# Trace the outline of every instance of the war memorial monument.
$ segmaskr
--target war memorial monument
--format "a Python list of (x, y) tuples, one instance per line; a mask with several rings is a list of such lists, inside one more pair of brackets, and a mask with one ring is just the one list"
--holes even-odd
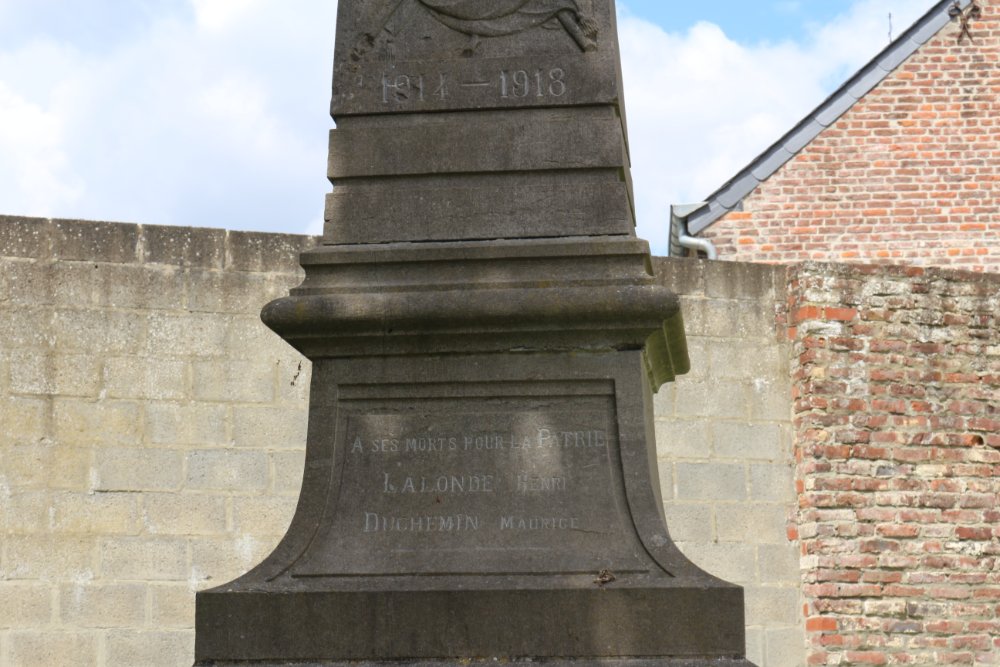
[(496, 661), (632, 667), (745, 667), (743, 591), (698, 569), (679, 552), (668, 535), (656, 480), (651, 395), (689, 366), (678, 297), (653, 281), (648, 246), (635, 236), (625, 115), (613, 0), (340, 0), (336, 40), (328, 177), (336, 184), (327, 201), (323, 244), (301, 256), (305, 282), (261, 313), (266, 324), (313, 362), (306, 467), (298, 508), (284, 540), (262, 564), (234, 582), (197, 595), (196, 658), (197, 665), (471, 665)]

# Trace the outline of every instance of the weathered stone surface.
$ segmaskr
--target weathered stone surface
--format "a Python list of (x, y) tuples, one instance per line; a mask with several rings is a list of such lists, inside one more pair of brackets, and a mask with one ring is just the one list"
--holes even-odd
[[(707, 662), (696, 659), (665, 659), (661, 658), (649, 659), (638, 658), (596, 659), (553, 659), (539, 660), (530, 658), (504, 660), (504, 665), (531, 667), (690, 667), (755, 667), (744, 659), (720, 659)], [(330, 667), (394, 667), (399, 665), (399, 661), (328, 661), (318, 662), (309, 660), (290, 663), (283, 661), (266, 661), (254, 663), (255, 667)], [(407, 660), (404, 664), (408, 667), (455, 667), (456, 661), (428, 660)], [(470, 667), (485, 667), (498, 664), (496, 659), (462, 660), (457, 664)], [(212, 667), (245, 667), (245, 662), (217, 661)]]
[(122, 580), (148, 581), (157, 579), (165, 581), (187, 579), (187, 539), (180, 537), (123, 537), (104, 540), (101, 547), (100, 564), (102, 573), (113, 573)]
[[(502, 112), (428, 118), (422, 122), (384, 127), (385, 123), (361, 125), (355, 122), (331, 131), (328, 175), (331, 179), (355, 177), (375, 177), (387, 174), (406, 175), (427, 175), (444, 173), (513, 172), (579, 169), (621, 169), (627, 165), (627, 155), (623, 152), (620, 121), (609, 106), (579, 110), (549, 109), (518, 113)], [(460, 150), (443, 151), (442, 146), (456, 145)]]
[[(263, 310), (263, 321), (313, 362), (303, 490), (289, 530), (276, 550), (245, 577), (197, 596), (196, 657), (200, 664), (389, 664), (422, 659), (452, 665), (484, 658), (537, 660), (569, 665), (643, 665), (652, 657), (667, 667), (746, 666), (742, 590), (699, 571), (673, 545), (664, 522), (653, 446), (652, 393), (689, 365), (678, 299), (654, 279), (647, 245), (635, 236), (612, 0), (507, 0), (492, 3), (443, 0), (378, 1), (339, 4), (329, 176), (335, 181), (322, 247), (302, 253), (305, 282)], [(188, 461), (188, 486), (235, 483), (260, 472), (225, 476), (222, 455), (209, 452)], [(267, 513), (272, 528), (283, 522), (280, 506), (235, 503), (233, 516), (241, 525)], [(258, 412), (243, 409), (235, 415), (237, 438), (276, 440), (281, 436), (254, 427)]]
[(81, 667), (96, 667), (100, 664), (98, 658), (99, 637), (94, 633), (60, 632), (30, 630), (11, 632), (9, 638), (9, 664), (17, 666), (26, 665), (73, 665)]
[[(299, 510), (280, 549), (243, 580), (199, 596), (199, 655), (259, 660), (268, 655), (303, 660), (316, 654), (354, 660), (455, 655), (565, 656), (570, 647), (586, 656), (737, 656), (743, 652), (742, 617), (719, 610), (742, 608), (740, 591), (695, 570), (672, 546), (664, 530), (649, 472), (642, 404), (649, 400), (640, 352), (596, 354), (571, 365), (560, 355), (471, 355), (454, 358), (400, 358), (388, 366), (380, 361), (317, 361), (314, 372), (309, 459)], [(225, 627), (253, 627), (258, 619), (286, 618), (290, 623), (233, 644)], [(312, 629), (341, 627), (337, 619), (362, 617), (378, 624), (363, 634)], [(393, 634), (391, 627), (419, 627), (421, 632)], [(600, 572), (612, 572), (616, 580), (601, 584)], [(478, 620), (455, 627), (456, 617)]]
[(79, 260), (85, 258), (95, 261), (118, 263), (127, 263), (135, 261), (140, 245), (141, 230), (137, 226), (125, 224), (105, 222), (99, 223), (70, 220), (54, 220), (49, 223), (53, 256), (65, 260)]
[(63, 623), (71, 623), (80, 627), (107, 628), (117, 628), (135, 625), (144, 619), (146, 604), (146, 587), (140, 584), (87, 584), (61, 585), (59, 598), (61, 602), (60, 616)]
[(290, 260), (300, 252), (313, 247), (319, 241), (316, 237), (292, 235), (280, 235), (268, 233), (229, 231), (228, 236), (226, 267), (234, 270), (265, 273), (294, 272), (299, 266)]
[(50, 252), (50, 225), (47, 220), (36, 218), (29, 218), (14, 216), (0, 215), (0, 256), (7, 257), (41, 258)]
[(145, 249), (145, 260), (151, 263), (214, 269), (223, 269), (225, 259), (226, 231), (217, 229), (179, 228), (160, 226), (149, 226), (144, 229)]
[(613, 3), (608, 0), (534, 0), (497, 5), (416, 0), (340, 4), (332, 110), (339, 127), (331, 132), (329, 177), (338, 185), (327, 201), (325, 244), (380, 243), (437, 240), (508, 239), (633, 234), (634, 223)]
[(187, 633), (172, 631), (113, 631), (108, 633), (107, 646), (107, 663), (118, 665), (142, 665), (146, 667), (186, 667), (186, 662), (183, 657), (190, 653), (190, 637)]
[(327, 219), (339, 221), (327, 223), (327, 235), (342, 243), (362, 243), (374, 238), (384, 242), (443, 240), (458, 237), (473, 240), (497, 237), (549, 237), (563, 235), (570, 230), (580, 237), (608, 233), (627, 234), (634, 225), (625, 184), (613, 181), (595, 182), (590, 173), (577, 177), (563, 177), (557, 190), (537, 182), (525, 183), (524, 179), (503, 177), (476, 179), (449, 188), (433, 181), (410, 188), (401, 189), (389, 200), (379, 190), (369, 187), (338, 184), (337, 190), (328, 196), (326, 211)]
[(47, 624), (52, 619), (51, 597), (48, 585), (35, 583), (18, 583), (8, 583), (0, 589), (0, 603), (5, 611), (3, 617), (0, 621), (0, 629), (21, 628), (28, 628)]
[(616, 104), (621, 96), (614, 7), (610, 0), (539, 0), (492, 3), (382, 0), (363, 3), (343, 3), (339, 8), (332, 111), (335, 117), (365, 114)]

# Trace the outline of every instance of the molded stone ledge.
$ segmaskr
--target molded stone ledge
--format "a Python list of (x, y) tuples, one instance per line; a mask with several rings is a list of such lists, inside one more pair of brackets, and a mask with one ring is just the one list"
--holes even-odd
[(321, 246), (301, 256), (307, 279), (288, 296), (268, 304), (261, 313), (264, 322), (309, 358), (384, 355), (515, 351), (519, 352), (645, 350), (646, 372), (654, 391), (690, 368), (678, 296), (666, 287), (655, 283), (647, 243), (631, 237), (603, 236), (510, 241), (332, 246)]
[[(522, 351), (643, 349), (651, 335), (664, 336), (664, 323), (679, 313), (679, 301), (671, 291), (655, 285), (627, 285), (619, 287), (560, 287), (529, 289), (502, 289), (415, 291), (387, 293), (345, 293), (279, 299), (267, 305), (262, 312), (262, 321), (308, 357), (381, 355), (513, 350)], [(657, 347), (656, 364), (671, 360), (671, 371), (662, 370), (662, 378), (684, 372), (688, 363), (684, 348), (676, 343), (684, 337), (682, 331), (673, 333)]]

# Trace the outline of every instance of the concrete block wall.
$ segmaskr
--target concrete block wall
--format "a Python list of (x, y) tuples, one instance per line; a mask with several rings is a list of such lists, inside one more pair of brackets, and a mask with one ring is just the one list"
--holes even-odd
[[(259, 322), (260, 307), (301, 281), (296, 255), (316, 239), (196, 229), (0, 217), (0, 666), (190, 666), (193, 653), (194, 591), (223, 583), (246, 571), (274, 547), (290, 520), (301, 482), (309, 364)], [(794, 548), (784, 536), (791, 497), (787, 352), (774, 334), (784, 297), (783, 273), (776, 268), (665, 260), (656, 265), (662, 278), (683, 293), (695, 371), (656, 397), (660, 466), (670, 526), (683, 551), (706, 570), (747, 586), (749, 653), (760, 667), (799, 665), (804, 645)]]
[(679, 547), (691, 560), (714, 575), (744, 586), (749, 658), (761, 667), (800, 667), (805, 661), (804, 629), (801, 611), (798, 544), (789, 539), (789, 521), (796, 509), (792, 444), (792, 405), (789, 366), (790, 345), (786, 335), (787, 271), (784, 267), (657, 258), (655, 266), (659, 280), (681, 294), (693, 372), (662, 388), (655, 400), (657, 455), (668, 526)]
[(308, 238), (194, 229), (3, 217), (0, 226), (0, 666), (188, 666), (192, 663), (194, 591), (224, 582), (255, 564), (282, 536), (297, 498), (302, 469), (309, 367), (299, 355), (259, 323), (260, 306), (300, 282), (296, 253), (315, 242)]

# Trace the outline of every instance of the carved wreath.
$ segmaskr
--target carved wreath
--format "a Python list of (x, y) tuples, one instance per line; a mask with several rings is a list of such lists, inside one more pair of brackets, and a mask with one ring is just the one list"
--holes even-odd
[(585, 52), (596, 47), (597, 27), (592, 20), (582, 14), (576, 0), (418, 0), (436, 20), (455, 31), (468, 35), (475, 40), (481, 37), (492, 37), (516, 34), (538, 26), (556, 29), (563, 27)]
[(383, 60), (394, 60), (392, 20), (410, 6), (420, 6), (438, 22), (450, 29), (469, 36), (470, 43), (463, 53), (470, 56), (475, 54), (481, 38), (513, 35), (539, 26), (549, 29), (564, 29), (584, 52), (597, 48), (598, 27), (595, 22), (581, 11), (577, 0), (397, 0), (375, 31), (361, 34), (352, 52), (352, 60), (357, 62), (378, 43), (382, 41)]

